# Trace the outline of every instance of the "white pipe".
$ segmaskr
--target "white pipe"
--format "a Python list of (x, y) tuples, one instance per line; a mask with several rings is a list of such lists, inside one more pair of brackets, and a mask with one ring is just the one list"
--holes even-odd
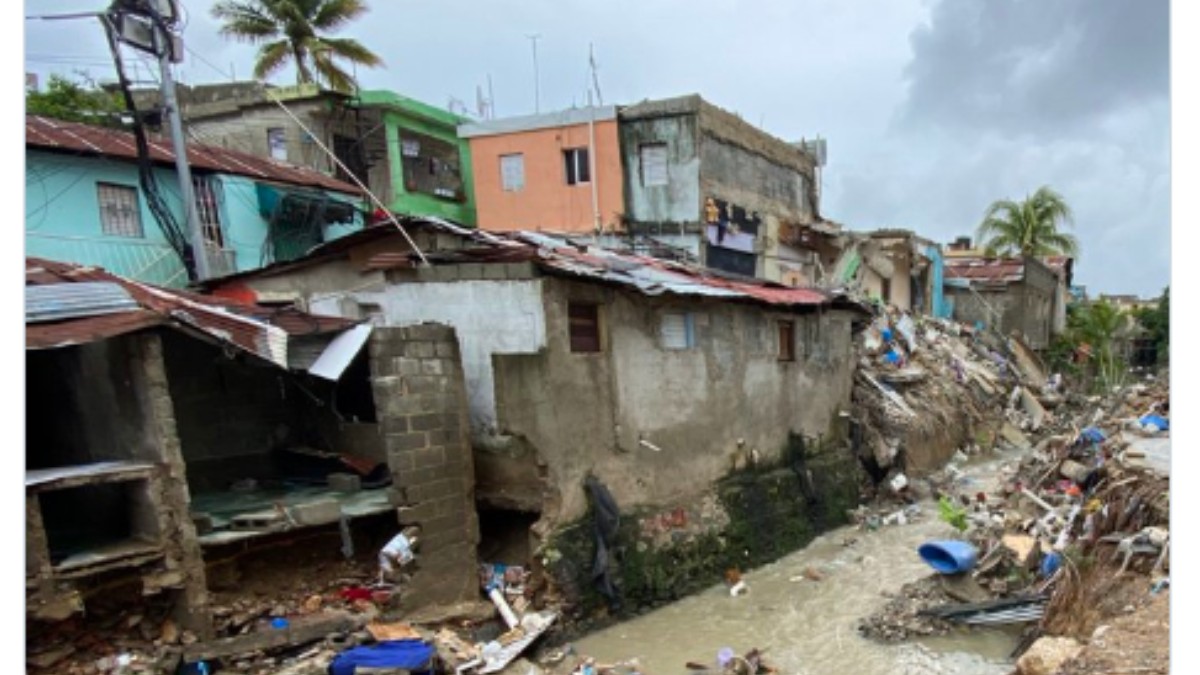
[(512, 609), (504, 598), (500, 589), (494, 586), (489, 591), (489, 597), (499, 610), (505, 622), (508, 626), (510, 630), (519, 626), (519, 621)]

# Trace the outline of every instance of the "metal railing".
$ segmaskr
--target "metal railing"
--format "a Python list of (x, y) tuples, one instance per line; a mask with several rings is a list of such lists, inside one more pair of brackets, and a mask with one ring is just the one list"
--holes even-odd
[[(26, 255), (59, 261), (102, 267), (113, 274), (144, 282), (167, 287), (183, 288), (188, 282), (186, 270), (174, 250), (168, 244), (148, 242), (132, 239), (125, 241), (110, 237), (100, 238), (26, 232)], [(210, 260), (214, 259), (233, 268), (232, 251), (222, 251), (216, 257), (210, 252)]]

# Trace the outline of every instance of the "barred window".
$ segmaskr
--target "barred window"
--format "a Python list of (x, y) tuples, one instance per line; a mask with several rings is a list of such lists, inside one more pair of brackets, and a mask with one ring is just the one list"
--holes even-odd
[(140, 215), (137, 189), (128, 186), (106, 183), (97, 183), (98, 199), (102, 231), (106, 235), (139, 238), (144, 236)]

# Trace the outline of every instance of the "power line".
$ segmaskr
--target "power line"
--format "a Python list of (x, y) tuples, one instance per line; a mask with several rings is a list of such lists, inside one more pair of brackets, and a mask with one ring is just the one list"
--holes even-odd
[[(336, 155), (325, 146), (321, 141), (282, 101), (268, 96), (267, 99), (274, 103), (296, 124), (309, 136), (312, 140), (368, 197), (372, 201), (376, 208), (382, 211), (403, 236), (408, 244), (421, 260), (422, 264), (429, 266), (428, 260), (416, 243), (388, 208)], [(185, 45), (185, 50), (206, 64), (215, 71), (224, 76), (229, 77), (223, 70), (197, 55), (195, 51)], [(261, 88), (262, 83), (258, 83)]]

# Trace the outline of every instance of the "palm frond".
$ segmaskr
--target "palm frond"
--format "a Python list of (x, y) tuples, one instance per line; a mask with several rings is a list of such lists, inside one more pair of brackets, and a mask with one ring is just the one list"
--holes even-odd
[(259, 80), (264, 79), (276, 72), (286, 64), (288, 60), (294, 58), (290, 42), (285, 39), (284, 39), (262, 45), (258, 52), (254, 70), (254, 77)]
[(360, 0), (321, 0), (316, 10), (310, 18), (310, 22), (314, 28), (324, 31), (332, 31), (357, 18), (366, 12), (369, 8)]
[(346, 59), (357, 64), (369, 67), (383, 66), (383, 60), (360, 43), (353, 39), (322, 38), (321, 42), (329, 48), (333, 55)]
[(219, 31), (221, 35), (245, 42), (255, 42), (274, 37), (280, 33), (279, 26), (271, 17), (262, 10), (260, 3), (242, 2), (229, 0), (215, 4), (211, 11), (212, 16), (224, 22)]

